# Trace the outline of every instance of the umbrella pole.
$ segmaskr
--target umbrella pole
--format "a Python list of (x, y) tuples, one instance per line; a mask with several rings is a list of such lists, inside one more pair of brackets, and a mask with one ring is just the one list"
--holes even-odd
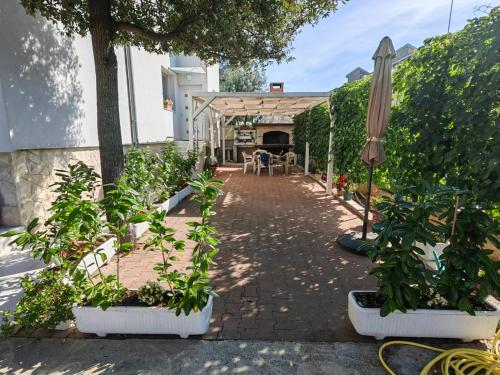
[(371, 194), (372, 188), (373, 166), (373, 159), (370, 164), (369, 171), (368, 182), (367, 201), (366, 199), (364, 218), (363, 223), (362, 236), (362, 240), (365, 241), (367, 237), (368, 223), (368, 219), (370, 208)]

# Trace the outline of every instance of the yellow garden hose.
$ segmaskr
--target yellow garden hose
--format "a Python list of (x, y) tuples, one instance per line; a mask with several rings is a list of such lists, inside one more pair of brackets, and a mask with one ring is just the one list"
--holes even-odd
[(498, 331), (494, 339), (491, 352), (469, 348), (459, 348), (446, 350), (422, 344), (406, 341), (392, 341), (385, 343), (380, 347), (378, 355), (381, 363), (389, 375), (397, 375), (387, 364), (383, 357), (383, 352), (385, 348), (394, 345), (406, 345), (418, 347), (440, 353), (434, 358), (421, 370), (420, 375), (428, 375), (433, 367), (440, 362), (441, 372), (444, 375), (468, 375), (483, 374), (487, 375), (500, 374), (500, 331)]

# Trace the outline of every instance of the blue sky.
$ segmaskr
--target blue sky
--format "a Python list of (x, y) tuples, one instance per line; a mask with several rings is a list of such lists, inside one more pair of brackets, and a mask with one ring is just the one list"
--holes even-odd
[[(422, 45), (424, 39), (447, 32), (450, 0), (351, 0), (328, 18), (322, 20), (314, 27), (306, 26), (294, 41), (292, 55), (296, 60), (279, 65), (275, 64), (268, 67), (266, 74), (269, 81), (285, 81), (285, 91), (328, 91), (346, 82), (345, 75), (358, 66), (372, 72), (372, 56), (381, 38), (386, 35), (390, 36), (396, 49), (408, 43), (418, 47)], [(493, 4), (488, 0), (454, 0), (450, 32), (461, 29), (470, 17), (485, 15), (476, 9), (482, 5)]]

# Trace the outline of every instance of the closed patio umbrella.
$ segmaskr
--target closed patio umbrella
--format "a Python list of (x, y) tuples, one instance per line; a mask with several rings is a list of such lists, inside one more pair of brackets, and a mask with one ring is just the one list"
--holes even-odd
[(391, 73), (392, 71), (392, 61), (396, 54), (390, 37), (384, 37), (381, 41), (372, 59), (375, 61), (371, 84), (368, 106), (366, 123), (367, 135), (367, 140), (360, 154), (362, 161), (369, 167), (368, 188), (367, 201), (365, 207), (363, 226), (363, 230), (360, 238), (359, 233), (355, 232), (339, 236), (337, 242), (344, 248), (350, 251), (358, 253), (362, 253), (361, 246), (367, 237), (368, 217), (370, 208), (373, 168), (384, 162), (386, 158), (382, 141), (383, 139), (385, 128), (389, 120), (391, 103), (392, 81)]
[(391, 39), (386, 36), (381, 41), (373, 57), (375, 62), (368, 105), (366, 126), (367, 134), (367, 140), (361, 154), (361, 159), (365, 164), (369, 166), (368, 191), (363, 224), (362, 240), (366, 240), (370, 205), (373, 172), (373, 168), (383, 163), (386, 159), (383, 143), (382, 142), (386, 126), (389, 120), (390, 114), (392, 87), (392, 63), (393, 59), (396, 55)]

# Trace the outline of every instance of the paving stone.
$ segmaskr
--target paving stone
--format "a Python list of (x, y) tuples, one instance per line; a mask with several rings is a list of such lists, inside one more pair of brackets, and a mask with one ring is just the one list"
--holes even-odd
[[(354, 331), (347, 316), (347, 293), (352, 289), (370, 289), (375, 287), (375, 281), (368, 273), (371, 267), (370, 259), (345, 252), (335, 242), (335, 237), (347, 230), (360, 230), (361, 222), (338, 202), (324, 194), (324, 189), (311, 179), (298, 173), (290, 175), (258, 176), (248, 173), (244, 175), (239, 168), (219, 168), (218, 177), (225, 181), (224, 192), (214, 208), (217, 214), (213, 218), (213, 225), (219, 231), (221, 240), (220, 251), (210, 275), (215, 291), (221, 296), (214, 301), (212, 330), (203, 338), (210, 339), (246, 339), (312, 341), (365, 341)], [(121, 280), (128, 288), (135, 288), (156, 277), (151, 267), (162, 259), (160, 254), (144, 250), (140, 244), (121, 263)], [(187, 199), (168, 214), (167, 223), (176, 230), (178, 239), (185, 239), (187, 231), (186, 221), (199, 220), (198, 210), (194, 202)], [(192, 241), (187, 241), (185, 253), (179, 254), (179, 261), (174, 265), (181, 271), (189, 266)], [(114, 272), (116, 266), (113, 260), (107, 268), (107, 272)], [(142, 244), (150, 234), (146, 233), (140, 240)]]

